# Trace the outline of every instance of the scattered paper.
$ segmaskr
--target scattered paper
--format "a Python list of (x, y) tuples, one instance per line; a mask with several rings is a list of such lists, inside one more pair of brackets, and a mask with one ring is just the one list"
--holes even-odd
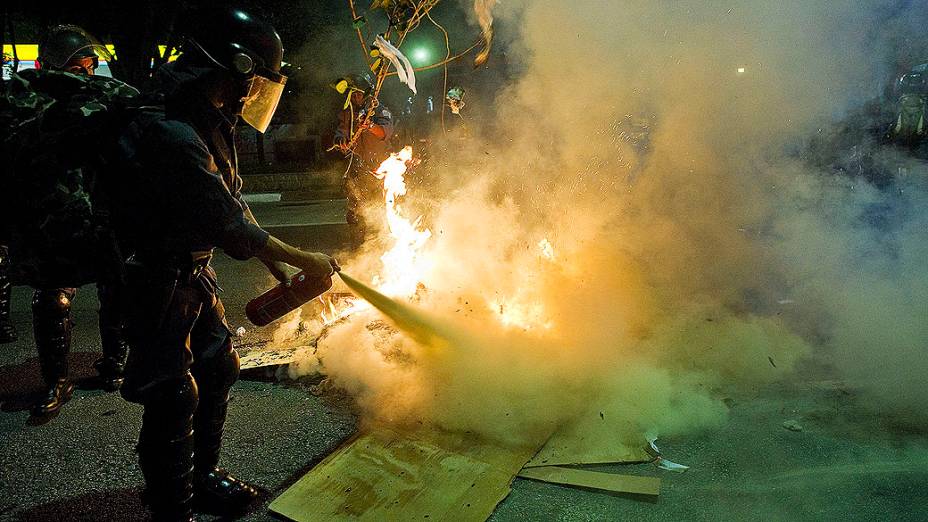
[(654, 462), (657, 467), (664, 470), (680, 473), (682, 473), (688, 470), (689, 466), (684, 465), (672, 462), (662, 457), (657, 457)]
[(493, 19), (492, 10), (495, 5), (497, 0), (475, 0), (474, 5), (475, 14), (481, 29), (481, 34), (484, 45), (483, 49), (476, 56), (474, 62), (474, 67), (478, 67), (484, 64), (488, 58), (492, 44), (493, 36)]
[(659, 449), (656, 444), (657, 437), (651, 436), (647, 438), (649, 445), (648, 451), (654, 458), (653, 462), (658, 468), (669, 471), (680, 473), (684, 472), (689, 469), (689, 466), (684, 465), (672, 462), (662, 457)]

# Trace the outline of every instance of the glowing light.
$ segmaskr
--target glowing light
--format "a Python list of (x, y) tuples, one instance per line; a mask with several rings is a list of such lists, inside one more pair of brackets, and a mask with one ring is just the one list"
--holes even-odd
[(742, 67), (740, 67), (737, 69), (737, 73), (739, 74), (743, 74), (746, 72), (746, 68)]
[(390, 234), (394, 241), (393, 247), (381, 256), (383, 271), (373, 282), (381, 292), (389, 296), (410, 298), (414, 296), (420, 284), (420, 279), (430, 266), (430, 260), (420, 255), (419, 251), (432, 234), (429, 229), (420, 229), (421, 215), (413, 220), (406, 219), (396, 199), (406, 195), (407, 189), (404, 176), (412, 157), (412, 146), (407, 146), (398, 153), (391, 154), (390, 158), (384, 161), (376, 171), (375, 176), (383, 181), (385, 200), (385, 216)]
[[(384, 218), (392, 245), (380, 256), (381, 267), (378, 273), (372, 277), (372, 285), (383, 294), (396, 298), (413, 299), (426, 287), (428, 274), (436, 261), (434, 252), (425, 251), (424, 247), (432, 236), (431, 231), (421, 225), (421, 215), (413, 219), (406, 216), (398, 201), (407, 195), (406, 173), (413, 160), (413, 149), (408, 145), (382, 162), (373, 175), (383, 183), (384, 199)], [(525, 286), (521, 287), (511, 295), (498, 295), (486, 299), (487, 305), (503, 326), (526, 330), (551, 329), (554, 323), (547, 317), (545, 308), (535, 290), (534, 276), (529, 275)], [(362, 310), (368, 310), (372, 307), (366, 302), (358, 298), (341, 294), (327, 294), (319, 298), (323, 306), (321, 317), (323, 325), (331, 325)], [(547, 238), (543, 238), (536, 244), (539, 263), (555, 262), (555, 248)]]
[(424, 47), (420, 47), (413, 50), (411, 54), (412, 60), (420, 64), (426, 64), (430, 58), (430, 54), (428, 50)]
[(543, 304), (528, 299), (520, 294), (512, 298), (490, 301), (490, 307), (496, 313), (501, 324), (506, 326), (529, 330), (538, 328), (549, 329), (553, 327), (553, 322), (546, 318)]
[(555, 260), (554, 259), (554, 251), (553, 247), (546, 237), (538, 243), (538, 246), (541, 250), (542, 256), (551, 261)]
[[(381, 256), (382, 267), (380, 273), (373, 276), (372, 283), (380, 292), (392, 297), (412, 298), (422, 286), (421, 279), (431, 265), (431, 261), (420, 254), (421, 249), (431, 236), (431, 230), (420, 228), (421, 216), (411, 220), (405, 217), (397, 200), (407, 194), (405, 175), (413, 156), (412, 146), (407, 146), (399, 152), (391, 154), (389, 158), (382, 162), (373, 175), (383, 182), (385, 221), (388, 227), (390, 236), (393, 240), (393, 246)], [(356, 298), (344, 299), (322, 296), (321, 300), (324, 308), (321, 318), (324, 325), (333, 324), (359, 311), (369, 309), (370, 305), (364, 301)]]

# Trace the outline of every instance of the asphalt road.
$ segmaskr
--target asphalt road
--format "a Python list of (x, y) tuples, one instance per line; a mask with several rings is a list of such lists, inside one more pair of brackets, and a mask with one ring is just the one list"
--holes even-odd
[[(905, 430), (860, 404), (853, 389), (827, 380), (827, 372), (808, 364), (792, 381), (745, 392), (731, 398), (730, 422), (720, 430), (659, 441), (666, 458), (692, 467), (684, 474), (661, 471), (649, 464), (598, 466), (600, 471), (661, 476), (662, 494), (657, 501), (562, 487), (517, 478), (512, 493), (497, 509), (492, 521), (713, 520), (928, 520), (928, 441), (924, 435)], [(133, 450), (140, 422), (140, 408), (112, 394), (80, 388), (58, 417), (43, 425), (32, 425), (27, 410), (31, 395), (39, 389), (38, 367), (30, 334), (29, 290), (17, 287), (14, 296), (14, 318), (21, 335), (19, 342), (0, 346), (0, 520), (145, 520), (138, 495), (142, 482)], [(226, 434), (222, 465), (264, 489), (268, 500), (281, 492), (354, 432), (357, 421), (348, 402), (327, 396), (316, 397), (302, 384), (244, 377), (235, 385)], [(300, 205), (255, 205), (259, 220), (286, 233), (299, 245), (325, 250), (345, 248), (350, 244), (345, 224), (338, 223), (339, 201)], [(242, 312), (245, 301), (273, 282), (257, 262), (238, 263), (219, 255), (216, 263), (232, 328), (245, 324)], [(84, 288), (75, 300), (76, 327), (71, 360), (72, 372), (86, 388), (98, 347), (95, 291)], [(240, 342), (247, 347), (259, 344), (269, 335), (268, 329), (250, 329)], [(255, 521), (273, 520), (265, 504), (242, 520)], [(802, 425), (802, 432), (786, 430), (782, 422), (793, 418)]]

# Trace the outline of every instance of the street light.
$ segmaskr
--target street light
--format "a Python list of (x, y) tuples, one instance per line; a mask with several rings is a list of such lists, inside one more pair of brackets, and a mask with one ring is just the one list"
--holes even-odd
[(413, 63), (418, 66), (427, 65), (430, 59), (430, 54), (431, 54), (427, 48), (423, 46), (412, 49), (411, 58)]

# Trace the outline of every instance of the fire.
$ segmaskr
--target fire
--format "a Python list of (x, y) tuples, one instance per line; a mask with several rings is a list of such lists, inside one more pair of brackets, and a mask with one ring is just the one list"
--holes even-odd
[[(516, 327), (524, 330), (543, 329), (551, 329), (555, 323), (546, 317), (545, 309), (542, 303), (531, 295), (534, 286), (530, 284), (520, 287), (516, 294), (505, 299), (501, 298), (489, 300), (488, 304), (491, 310), (498, 316), (498, 320), (505, 326)], [(537, 245), (539, 249), (539, 254), (542, 259), (553, 262), (555, 258), (553, 246), (547, 238), (543, 238)], [(528, 277), (530, 283), (531, 274)]]
[(503, 326), (518, 328), (524, 330), (532, 330), (540, 328), (549, 329), (553, 327), (553, 322), (546, 318), (544, 306), (540, 303), (531, 301), (520, 293), (513, 297), (503, 300), (493, 300), (489, 302), (490, 308), (498, 315), (498, 319)]
[(373, 280), (374, 285), (387, 296), (412, 298), (420, 285), (420, 277), (429, 270), (430, 260), (426, 257), (421, 255), (420, 250), (432, 235), (429, 229), (420, 229), (421, 215), (411, 221), (404, 216), (396, 198), (406, 196), (407, 190), (404, 176), (412, 159), (412, 146), (407, 146), (398, 153), (394, 153), (382, 163), (375, 173), (376, 178), (383, 180), (385, 201), (385, 218), (395, 245), (381, 256), (384, 271)]
[(541, 251), (542, 256), (550, 261), (554, 261), (554, 251), (553, 247), (547, 238), (543, 238), (538, 244)]
[(327, 293), (322, 295), (318, 298), (324, 308), (320, 314), (320, 318), (324, 326), (328, 326), (334, 324), (358, 311), (370, 308), (370, 305), (364, 301), (353, 296), (347, 296), (343, 294)]
[[(412, 146), (407, 146), (399, 152), (391, 154), (372, 175), (383, 181), (385, 218), (394, 245), (381, 256), (382, 268), (380, 273), (373, 276), (372, 281), (373, 286), (386, 295), (393, 297), (413, 298), (422, 285), (421, 278), (431, 264), (430, 260), (421, 255), (421, 249), (431, 236), (431, 230), (420, 228), (421, 216), (411, 220), (405, 217), (397, 200), (407, 194), (405, 175), (413, 158)], [(331, 325), (359, 311), (369, 309), (370, 305), (359, 298), (337, 299), (329, 294), (320, 297), (324, 309), (320, 316), (324, 325)]]
[[(425, 251), (424, 247), (432, 235), (430, 230), (422, 226), (422, 216), (411, 219), (406, 216), (398, 200), (407, 195), (406, 173), (413, 160), (413, 148), (408, 145), (399, 152), (391, 154), (372, 175), (383, 181), (384, 201), (384, 217), (393, 245), (380, 257), (381, 271), (372, 277), (372, 286), (385, 295), (396, 298), (413, 299), (426, 284), (425, 278), (436, 260)], [(495, 297), (486, 301), (490, 310), (503, 326), (527, 330), (552, 328), (553, 323), (546, 315), (544, 305), (533, 295), (532, 274), (528, 274), (525, 285), (513, 295)], [(370, 305), (361, 299), (338, 297), (328, 294), (320, 297), (324, 309), (320, 316), (324, 325), (331, 325), (359, 311), (370, 309)], [(537, 242), (539, 259), (545, 262), (555, 262), (554, 247), (546, 237)]]

